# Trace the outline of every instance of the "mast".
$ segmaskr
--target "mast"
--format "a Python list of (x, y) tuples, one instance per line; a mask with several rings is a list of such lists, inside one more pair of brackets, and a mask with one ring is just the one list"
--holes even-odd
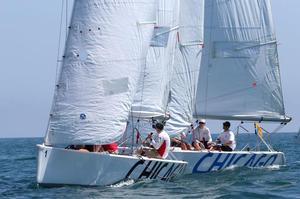
[(141, 25), (140, 22), (155, 20), (155, 9), (157, 5), (155, 0), (124, 0), (120, 1), (110, 0), (75, 0), (70, 27), (62, 66), (55, 92), (53, 107), (51, 112), (48, 130), (44, 140), (47, 145), (70, 144), (105, 144), (117, 141), (122, 135), (126, 127), (128, 116), (141, 72), (141, 66), (144, 61), (145, 63), (146, 53), (145, 47), (149, 46), (153, 30), (153, 25)]
[(287, 117), (285, 113), (279, 67), (277, 48), (277, 42), (273, 25), (270, 2), (269, 0), (254, 1), (252, 0), (230, 0), (226, 1), (222, 0), (207, 0), (205, 6), (205, 18), (204, 49), (199, 78), (199, 85), (197, 91), (195, 117), (201, 117), (211, 119), (221, 119), (259, 121), (290, 122), (291, 118)]

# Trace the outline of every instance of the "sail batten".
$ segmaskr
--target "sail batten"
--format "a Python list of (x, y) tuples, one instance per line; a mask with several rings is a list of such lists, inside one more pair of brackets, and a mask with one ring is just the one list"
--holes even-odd
[(277, 48), (277, 43), (272, 19), (270, 1), (268, 0), (257, 1), (249, 0), (215, 0), (211, 1), (207, 0), (205, 6), (205, 16), (204, 49), (199, 78), (199, 85), (197, 91), (195, 117), (201, 117), (213, 119), (235, 119), (233, 120), (274, 121), (283, 122), (289, 120), (285, 113), (280, 75)]

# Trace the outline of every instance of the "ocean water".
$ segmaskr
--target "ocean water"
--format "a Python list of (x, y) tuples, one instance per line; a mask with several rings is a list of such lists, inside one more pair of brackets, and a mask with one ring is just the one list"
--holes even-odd
[[(247, 168), (234, 168), (205, 174), (189, 175), (179, 177), (171, 182), (153, 181), (143, 181), (135, 183), (131, 181), (121, 183), (113, 186), (101, 187), (66, 186), (46, 188), (37, 186), (36, 181), (36, 149), (35, 145), (42, 142), (42, 138), (0, 139), (0, 198), (103, 198), (206, 198), (204, 199), (216, 198), (300, 198), (300, 139), (297, 141), (294, 134), (273, 134), (271, 140), (274, 148), (285, 153), (287, 162), (285, 166), (277, 167), (253, 169)], [(242, 148), (249, 140), (255, 142), (255, 135), (241, 134), (238, 138), (238, 146)]]

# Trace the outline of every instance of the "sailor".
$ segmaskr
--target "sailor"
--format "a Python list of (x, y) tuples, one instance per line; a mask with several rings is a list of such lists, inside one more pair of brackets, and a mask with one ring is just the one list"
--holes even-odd
[(82, 152), (89, 152), (89, 151), (86, 147), (86, 145), (71, 145), (74, 146), (74, 149), (79, 151)]
[(117, 143), (112, 143), (108, 144), (102, 145), (103, 151), (107, 151), (109, 153), (113, 154), (117, 154), (118, 152), (118, 147)]
[(185, 132), (181, 132), (178, 136), (171, 139), (171, 146), (180, 147), (181, 147), (182, 150), (191, 150), (192, 137), (190, 132), (189, 132), (186, 134)]
[(109, 143), (111, 144), (97, 145), (91, 145), (91, 150), (88, 151), (92, 152), (107, 152), (111, 154), (118, 154), (118, 147), (117, 143)]
[(236, 147), (235, 135), (234, 134), (230, 129), (230, 125), (231, 125), (229, 121), (225, 121), (223, 124), (223, 129), (224, 131), (218, 136), (217, 140), (219, 140), (220, 141), (222, 145), (219, 148), (220, 150), (225, 151), (233, 151)]
[(205, 127), (206, 123), (205, 119), (201, 119), (200, 118), (198, 127), (194, 129), (193, 134), (193, 145), (195, 149), (196, 150), (200, 150), (205, 148), (208, 149), (210, 148), (210, 143), (211, 145), (212, 139), (211, 134), (209, 128)]
[(161, 123), (156, 123), (155, 128), (156, 131), (158, 135), (158, 140), (156, 141), (152, 138), (152, 134), (149, 134), (147, 138), (151, 140), (151, 144), (154, 148), (154, 155), (153, 153), (151, 154), (146, 152), (146, 155), (149, 157), (160, 158), (165, 159), (168, 155), (170, 148), (170, 138), (168, 134), (162, 129), (164, 129), (164, 125)]

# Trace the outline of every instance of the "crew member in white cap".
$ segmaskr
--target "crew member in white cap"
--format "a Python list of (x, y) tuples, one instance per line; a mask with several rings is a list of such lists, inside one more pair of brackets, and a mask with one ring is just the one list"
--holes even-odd
[(195, 150), (208, 149), (210, 148), (210, 144), (212, 141), (211, 133), (210, 132), (209, 128), (205, 127), (206, 123), (205, 119), (199, 119), (199, 123), (198, 127), (194, 129), (193, 134), (193, 145), (195, 149)]

